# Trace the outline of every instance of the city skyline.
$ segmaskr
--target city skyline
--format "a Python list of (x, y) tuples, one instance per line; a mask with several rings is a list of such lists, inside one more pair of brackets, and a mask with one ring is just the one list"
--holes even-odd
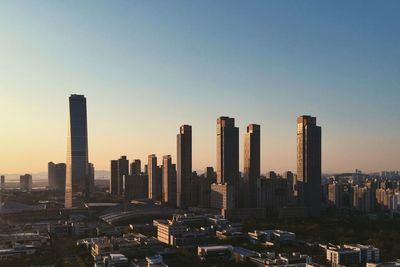
[[(172, 160), (172, 163), (177, 163), (177, 154), (174, 154), (173, 151), (170, 153), (164, 153), (166, 154), (158, 153), (145, 153), (144, 161), (145, 163), (149, 156), (154, 155), (158, 157), (170, 156)], [(247, 128), (251, 125), (259, 125), (250, 123), (242, 129), (239, 126), (239, 141), (241, 146), (245, 146), (246, 138), (241, 138), (246, 136), (248, 130)], [(273, 169), (275, 168), (267, 169), (261, 169), (261, 173), (262, 175), (266, 174), (270, 171), (278, 171), (278, 173), (283, 173), (287, 171), (292, 171), (296, 174), (296, 168), (297, 164), (295, 159), (294, 167), (291, 169)], [(198, 171), (201, 173), (205, 173), (207, 167), (211, 166), (216, 168), (217, 162), (211, 162), (209, 165), (197, 168), (193, 168), (193, 171)], [(240, 160), (239, 169), (240, 173), (245, 173), (245, 161), (242, 156), (239, 156), (239, 162)], [(125, 155), (128, 157), (143, 160), (143, 159), (132, 153), (128, 153), (121, 151), (120, 155)], [(86, 108), (86, 95), (71, 94), (70, 97), (82, 97), (85, 101), (85, 110)], [(367, 171), (371, 173), (389, 170), (396, 170), (396, 167), (391, 169), (379, 169)], [(335, 173), (346, 172), (348, 171), (329, 171), (323, 170), (322, 173), (330, 174)], [(103, 173), (109, 171), (109, 166), (97, 169)], [(245, 154), (245, 148), (242, 149), (239, 145), (239, 155)], [(3, 174), (19, 175), (25, 172), (17, 173), (11, 173), (3, 172)], [(221, 116), (217, 119), (224, 118), (233, 119), (235, 124), (236, 119), (224, 116)], [(261, 154), (263, 154), (262, 144), (263, 142), (262, 135), (260, 139), (261, 147)], [(28, 173), (44, 173), (44, 171), (33, 172), (31, 171)], [(353, 172), (355, 169), (349, 169), (348, 172)], [(261, 166), (263, 166), (263, 160), (261, 156)], [(110, 179), (112, 175), (112, 172), (110, 172)], [(310, 116), (304, 114), (302, 116)], [(68, 160), (68, 152), (66, 158)], [(108, 158), (108, 166), (110, 160)], [(181, 129), (184, 126), (180, 126)], [(323, 164), (323, 158), (322, 160), (322, 166)], [(90, 129), (87, 131), (90, 132)], [(67, 139), (69, 138), (67, 135)], [(90, 151), (90, 145), (89, 148)], [(59, 161), (62, 162), (62, 160)]]
[[(261, 124), (261, 172), (296, 170), (296, 117), (302, 114), (317, 116), (324, 131), (322, 158), (322, 171), (331, 173), (352, 171), (357, 168), (367, 172), (400, 169), (400, 119), (398, 109), (400, 98), (397, 48), (400, 41), (398, 3), (390, 0), (379, 6), (372, 2), (312, 3), (294, 3), (290, 5), (277, 2), (230, 3), (229, 7), (223, 3), (124, 3), (91, 5), (87, 3), (37, 3), (32, 1), (0, 2), (0, 38), (3, 75), (0, 84), (0, 106), (2, 130), (0, 134), (0, 172), (24, 174), (45, 171), (49, 161), (66, 162), (67, 106), (66, 97), (73, 93), (82, 94), (88, 97), (89, 155), (97, 170), (109, 170), (109, 160), (126, 154), (129, 158), (139, 158), (146, 163), (148, 154), (171, 155), (174, 163), (176, 158), (175, 130), (182, 124), (193, 125), (193, 170), (204, 170), (206, 166), (215, 166), (215, 118), (225, 115), (235, 118), (239, 131), (239, 155), (243, 154), (243, 134), (248, 123)], [(21, 19), (15, 21), (13, 14), (21, 14)], [(243, 158), (239, 157), (241, 170), (243, 170)]]

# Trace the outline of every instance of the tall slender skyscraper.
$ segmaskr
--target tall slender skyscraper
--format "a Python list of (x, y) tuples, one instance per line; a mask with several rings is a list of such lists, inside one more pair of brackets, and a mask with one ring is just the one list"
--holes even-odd
[(239, 128), (235, 126), (235, 119), (227, 117), (221, 117), (217, 119), (217, 183), (221, 184), (224, 183), (229, 183), (234, 186), (237, 182), (239, 174)]
[(93, 163), (88, 163), (89, 181), (89, 185), (88, 192), (91, 197), (95, 191), (95, 168)]
[(180, 132), (177, 136), (177, 185), (176, 194), (177, 192), (176, 203), (177, 207), (183, 208), (187, 208), (190, 204), (191, 198), (191, 187), (192, 165), (192, 127), (189, 125), (182, 125), (180, 128)]
[(55, 163), (51, 162), (49, 162), (48, 165), (48, 188), (50, 189), (54, 189), (55, 187)]
[(170, 155), (167, 155), (163, 157), (162, 178), (162, 201), (166, 203), (168, 203), (175, 206), (176, 204), (176, 165), (172, 163), (172, 159)]
[(162, 179), (161, 170), (162, 169), (157, 166), (157, 159), (156, 155), (153, 154), (148, 156), (148, 198), (154, 200), (160, 201), (162, 197)]
[(255, 124), (251, 124), (247, 126), (244, 141), (244, 181), (246, 192), (243, 198), (245, 207), (255, 208), (257, 205), (257, 181), (260, 177), (260, 125)]
[(318, 215), (320, 210), (321, 200), (321, 127), (317, 126), (315, 117), (307, 116), (301, 116), (297, 118), (297, 195), (299, 204), (305, 207), (310, 215)]
[(110, 189), (110, 193), (115, 196), (119, 195), (118, 194), (118, 178), (119, 174), (118, 167), (118, 160), (111, 160), (111, 166), (110, 164), (111, 172)]
[(121, 156), (119, 160), (118, 158), (118, 195), (121, 196), (124, 194), (124, 188), (126, 188), (126, 181), (128, 177), (129, 173), (129, 161), (127, 158), (127, 156)]
[[(217, 120), (217, 180), (218, 188), (222, 188), (221, 185), (225, 187), (222, 191), (218, 189), (219, 191), (224, 192), (223, 199), (223, 203), (227, 203), (226, 208), (231, 209), (242, 206), (240, 204), (239, 191), (240, 193), (239, 176), (239, 131), (238, 127), (235, 127), (235, 119), (227, 117), (219, 117)], [(210, 204), (215, 207), (213, 199)], [(217, 188), (216, 186), (212, 186), (212, 190)]]
[(67, 173), (66, 178), (65, 201), (65, 208), (72, 208), (72, 194), (78, 192), (88, 193), (89, 178), (88, 167), (88, 142), (87, 119), (86, 98), (82, 95), (76, 95), (74, 94), (69, 97), (69, 123), (68, 136), (67, 159)]

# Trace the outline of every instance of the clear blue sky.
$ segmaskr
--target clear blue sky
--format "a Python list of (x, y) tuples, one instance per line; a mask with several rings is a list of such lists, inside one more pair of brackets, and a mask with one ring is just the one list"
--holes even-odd
[(202, 169), (209, 165), (215, 166), (215, 124), (217, 116), (224, 115), (235, 117), (242, 136), (248, 123), (260, 123), (262, 128), (262, 172), (269, 170), (296, 170), (296, 116), (303, 114), (315, 115), (323, 130), (323, 171), (350, 171), (356, 168), (368, 171), (400, 168), (400, 1), (154, 1), (0, 1), (0, 173), (46, 171), (48, 161), (65, 162), (68, 102), (70, 93), (86, 94), (88, 101), (90, 159), (98, 169), (109, 169), (109, 160), (124, 154), (144, 160), (148, 154), (156, 153), (160, 157), (165, 154), (176, 155), (176, 136), (180, 124), (193, 124), (194, 169)]

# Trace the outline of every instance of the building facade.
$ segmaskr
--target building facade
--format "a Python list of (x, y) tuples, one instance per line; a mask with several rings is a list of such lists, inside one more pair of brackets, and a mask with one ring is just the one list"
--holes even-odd
[(177, 207), (182, 208), (186, 208), (190, 205), (191, 199), (191, 194), (190, 186), (191, 188), (192, 166), (192, 127), (189, 125), (183, 125), (180, 127), (180, 131), (177, 137), (177, 178), (176, 185), (177, 183), (176, 192), (176, 203)]
[(167, 155), (163, 157), (162, 179), (162, 202), (167, 203), (175, 206), (176, 204), (176, 198), (177, 194), (176, 187), (177, 189), (176, 176), (176, 165), (172, 163), (172, 159), (170, 155)]
[(251, 124), (247, 126), (244, 141), (244, 170), (243, 174), (245, 183), (245, 187), (246, 193), (244, 194), (243, 203), (242, 203), (244, 207), (257, 207), (257, 181), (260, 177), (260, 125), (255, 124)]
[(74, 95), (69, 96), (69, 123), (68, 136), (67, 159), (66, 181), (65, 194), (65, 208), (72, 208), (72, 195), (79, 192), (86, 194), (88, 193), (89, 176), (88, 175), (88, 142), (87, 119), (87, 115), (86, 98), (82, 95)]
[(315, 117), (307, 116), (300, 116), (297, 120), (297, 194), (298, 204), (305, 207), (310, 215), (317, 215), (320, 213), (321, 199), (321, 127), (317, 126)]

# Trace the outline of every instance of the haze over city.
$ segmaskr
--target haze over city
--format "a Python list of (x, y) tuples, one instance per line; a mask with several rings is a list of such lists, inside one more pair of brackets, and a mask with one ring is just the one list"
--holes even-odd
[(181, 124), (190, 124), (193, 128), (193, 170), (200, 170), (215, 165), (215, 122), (220, 115), (234, 117), (239, 130), (241, 156), (245, 127), (250, 123), (261, 124), (261, 172), (296, 170), (296, 117), (303, 114), (315, 115), (322, 130), (322, 172), (347, 172), (357, 168), (367, 172), (400, 169), (400, 113), (398, 109), (400, 98), (400, 82), (399, 55), (400, 35), (398, 10), (399, 2), (388, 1), (383, 5), (358, 1), (333, 3), (312, 1), (285, 5), (278, 2), (237, 2), (223, 3), (167, 2), (99, 2), (95, 5), (83, 2), (17, 2), (0, 2), (0, 65), (2, 74), (0, 81), (0, 126), (0, 166), (2, 174), (46, 171), (48, 161), (65, 162), (68, 118), (68, 98), (70, 94), (83, 94), (87, 97), (89, 156), (97, 170), (109, 170), (111, 159), (124, 155), (145, 160), (149, 154), (170, 155), (176, 160), (176, 134)]

